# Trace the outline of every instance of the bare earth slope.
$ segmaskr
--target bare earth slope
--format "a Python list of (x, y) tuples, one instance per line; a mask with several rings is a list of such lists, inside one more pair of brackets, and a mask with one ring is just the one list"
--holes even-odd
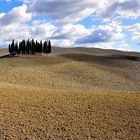
[[(64, 139), (86, 140), (93, 139), (117, 139), (138, 140), (140, 136), (140, 77), (140, 53), (128, 53), (110, 50), (110, 51), (98, 49), (74, 48), (70, 49), (58, 48), (53, 48), (52, 54), (48, 56), (26, 56), (14, 57), (0, 58), (0, 140), (20, 140), (24, 139), (35, 140), (44, 139), (42, 140), (53, 139), (59, 140)], [(0, 50), (3, 54), (5, 53), (4, 50)]]
[(0, 48), (0, 57), (8, 54), (8, 49), (6, 48)]

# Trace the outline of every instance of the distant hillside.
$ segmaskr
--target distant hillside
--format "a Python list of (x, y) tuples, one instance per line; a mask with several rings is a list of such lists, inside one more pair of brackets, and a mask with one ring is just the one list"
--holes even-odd
[(139, 56), (140, 58), (140, 53), (134, 52), (129, 52), (114, 50), (103, 49), (93, 48), (78, 47), (74, 48), (64, 48), (56, 47), (52, 47), (52, 54), (58, 55), (60, 54), (75, 53), (83, 53), (97, 55), (129, 55), (134, 56), (132, 55), (137, 56)]
[[(52, 55), (58, 55), (72, 53), (83, 53), (97, 55), (127, 55), (136, 56), (140, 57), (140, 53), (136, 52), (129, 52), (114, 50), (103, 49), (93, 48), (88, 48), (82, 47), (70, 48), (54, 47), (52, 47)], [(4, 54), (7, 54), (8, 53), (8, 49), (6, 48), (0, 48), (0, 56)]]
[(6, 48), (0, 48), (0, 56), (7, 55), (8, 53), (8, 49)]

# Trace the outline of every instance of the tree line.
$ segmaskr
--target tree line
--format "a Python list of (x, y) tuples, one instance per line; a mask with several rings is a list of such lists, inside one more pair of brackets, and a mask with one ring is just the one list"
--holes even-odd
[(29, 39), (27, 40), (23, 40), (20, 42), (19, 43), (14, 41), (14, 39), (13, 39), (11, 44), (9, 44), (9, 52), (11, 55), (22, 54), (29, 54), (27, 55), (31, 54), (33, 55), (38, 54), (42, 54), (42, 53), (46, 54), (51, 53), (51, 42), (50, 40), (46, 41), (43, 42), (43, 41), (38, 42), (37, 40), (35, 41), (34, 39), (30, 40)]

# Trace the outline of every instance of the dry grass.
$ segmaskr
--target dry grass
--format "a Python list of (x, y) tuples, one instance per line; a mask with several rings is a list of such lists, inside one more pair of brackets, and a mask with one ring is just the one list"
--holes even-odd
[(76, 92), (53, 91), (37, 89), (29, 89), (25, 87), (21, 86), (17, 86), (1, 84), (0, 93), (0, 139), (14, 139), (12, 140), (25, 139), (35, 140), (42, 139), (54, 139), (58, 140), (65, 139), (84, 139), (82, 140), (91, 139), (123, 139), (132, 140), (130, 139), (138, 140), (140, 135), (140, 121), (139, 117), (140, 113), (140, 98), (139, 94), (112, 93)]
[(6, 48), (1, 49), (0, 47), (0, 57), (4, 55), (7, 55), (8, 53), (8, 49)]
[(113, 58), (100, 58), (86, 54), (85, 55), (75, 54), (66, 54), (68, 55), (54, 56), (19, 57), (17, 57), (0, 59), (0, 140), (23, 140), (27, 139), (32, 140), (59, 140), (63, 139), (86, 140), (117, 139), (138, 140), (140, 136), (140, 95), (139, 74), (140, 62), (122, 58), (121, 59)]
[(93, 56), (87, 55), (82, 55), (74, 54), (76, 55), (58, 56), (47, 56), (25, 57), (20, 57), (6, 58), (0, 59), (0, 68), (2, 68), (0, 74), (0, 82), (4, 82), (12, 84), (21, 85), (25, 85), (27, 86), (53, 89), (57, 89), (72, 90), (97, 91), (129, 91), (133, 91), (137, 92), (140, 91), (140, 72), (139, 74), (140, 63), (139, 61), (121, 60), (107, 59), (97, 58)]

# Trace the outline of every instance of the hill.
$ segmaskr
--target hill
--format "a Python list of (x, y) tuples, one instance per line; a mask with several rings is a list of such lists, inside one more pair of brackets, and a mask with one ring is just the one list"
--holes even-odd
[(8, 54), (8, 49), (6, 48), (0, 48), (0, 57)]
[[(45, 139), (94, 139), (139, 139), (139, 129), (140, 125), (139, 121), (140, 113), (140, 71), (139, 73), (140, 65), (140, 54), (132, 52), (123, 52), (111, 50), (80, 48), (72, 48), (68, 49), (64, 48), (53, 48), (51, 55), (37, 56), (21, 56), (4, 58), (0, 58), (0, 127), (0, 139), (28, 139), (32, 140)], [(6, 50), (3, 49), (1, 54), (6, 54)]]

